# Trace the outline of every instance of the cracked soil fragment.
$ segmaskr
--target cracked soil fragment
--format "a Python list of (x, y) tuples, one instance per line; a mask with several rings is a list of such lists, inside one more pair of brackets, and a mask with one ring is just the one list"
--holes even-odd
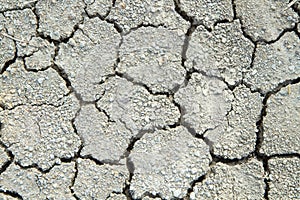
[(33, 12), (29, 9), (25, 9), (25, 10), (5, 12), (4, 15), (0, 14), (0, 36), (1, 40), (0, 41), (3, 45), (0, 46), (1, 51), (0, 64), (0, 68), (6, 62), (14, 57), (15, 52), (17, 47), (17, 53), (19, 57), (23, 57), (25, 60), (27, 69), (32, 70), (40, 70), (45, 69), (52, 64), (52, 60), (54, 56), (54, 50), (55, 48), (53, 43), (49, 43), (48, 41), (37, 36), (36, 29), (37, 25), (36, 18)]
[(3, 69), (3, 68), (8, 61), (13, 60), (13, 57), (14, 59), (16, 49), (15, 44), (13, 40), (5, 36), (7, 33), (5, 30), (5, 25), (4, 27), (5, 21), (5, 20), (4, 16), (0, 13), (0, 73)]
[(97, 16), (97, 15), (102, 17), (102, 18), (106, 17), (106, 16), (109, 12), (112, 6), (112, 2), (114, 1), (108, 0), (84, 0), (85, 4), (87, 5), (86, 10), (88, 14), (88, 15), (93, 16)]
[(75, 26), (83, 19), (82, 14), (84, 12), (84, 8), (85, 4), (82, 0), (59, 0), (51, 1), (47, 0), (38, 1), (36, 5), (36, 11), (39, 18), (39, 25), (38, 32), (42, 33), (44, 36), (48, 36), (52, 39), (57, 40), (61, 40), (66, 38), (70, 36), (73, 31)]
[(31, 9), (26, 9), (22, 10), (8, 11), (3, 14), (5, 16), (5, 20), (1, 21), (2, 25), (0, 24), (0, 29), (1, 27), (5, 28), (6, 32), (10, 37), (10, 39), (15, 38), (16, 43), (16, 47), (18, 51), (18, 56), (24, 56), (25, 54), (24, 52), (28, 45), (30, 40), (36, 35), (37, 22), (36, 17)]
[(110, 165), (106, 164), (102, 165), (98, 165), (92, 161), (87, 159), (78, 159), (78, 174), (75, 180), (75, 183), (73, 187), (76, 196), (80, 199), (106, 199), (112, 192), (117, 193), (121, 193), (125, 185), (125, 181), (129, 178), (129, 173), (125, 165)]
[(213, 28), (214, 24), (219, 21), (232, 21), (233, 19), (233, 12), (231, 2), (231, 0), (180, 0), (179, 7), (182, 10), (198, 24), (202, 24), (210, 28)]
[[(159, 92), (169, 92), (180, 86), (184, 81), (185, 75), (185, 71), (181, 64), (181, 54), (184, 37), (183, 35), (179, 36), (177, 31), (169, 30), (160, 27), (156, 28), (152, 27), (142, 27), (134, 31), (124, 37), (123, 43), (120, 49), (120, 62), (116, 70), (136, 82), (147, 85), (154, 93)], [(162, 41), (161, 38), (165, 38)]]
[(72, 85), (85, 101), (92, 101), (99, 98), (100, 83), (107, 78), (107, 76), (114, 73), (114, 67), (117, 57), (117, 49), (121, 38), (117, 31), (114, 29), (113, 24), (110, 24), (97, 18), (91, 19), (85, 18), (84, 24), (80, 25), (80, 29), (76, 31), (74, 35), (67, 44), (61, 43), (58, 55), (55, 62), (58, 66), (65, 70)]
[(183, 35), (187, 30), (188, 26), (188, 22), (181, 18), (179, 14), (175, 10), (174, 0), (166, 0), (162, 1), (152, 0), (142, 0), (144, 1), (136, 0), (116, 0), (115, 5), (108, 16), (108, 19), (116, 22), (122, 29), (127, 34), (130, 30), (130, 29), (138, 27), (142, 25), (146, 25), (161, 26), (161, 25), (169, 29), (178, 31), (178, 34)]
[(160, 194), (161, 198), (168, 199), (181, 198), (185, 196), (188, 188), (190, 187), (190, 182), (205, 174), (209, 168), (208, 166), (211, 159), (209, 152), (209, 148), (203, 141), (193, 137), (186, 128), (180, 126), (173, 129), (163, 130), (156, 131), (152, 133), (146, 133), (141, 140), (137, 141), (129, 157), (134, 165), (134, 175), (131, 182), (130, 189), (133, 195), (133, 198), (141, 198), (143, 194), (148, 191), (153, 195)]
[(69, 163), (63, 163), (59, 166), (54, 166), (50, 172), (44, 174), (33, 168), (29, 169), (21, 169), (18, 165), (12, 164), (9, 166), (7, 170), (0, 175), (0, 190), (6, 191), (15, 192), (21, 196), (23, 200), (38, 199), (56, 199), (58, 196), (61, 199), (68, 199), (72, 200), (75, 199), (71, 193), (69, 188), (72, 182), (74, 176), (75, 162)]
[(207, 130), (214, 129), (223, 123), (226, 119), (226, 114), (230, 111), (231, 107), (231, 103), (233, 98), (232, 92), (228, 90), (226, 84), (220, 80), (216, 78), (211, 78), (194, 72), (187, 86), (179, 89), (179, 90), (175, 95), (175, 100), (180, 106), (182, 110), (182, 124), (192, 130), (196, 134), (201, 135)]
[(132, 133), (136, 135), (142, 131), (148, 130), (152, 130), (156, 128), (160, 128), (164, 127), (168, 125), (172, 125), (176, 123), (180, 115), (178, 108), (164, 95), (153, 95), (148, 92), (145, 88), (139, 85), (135, 85), (123, 78), (113, 77), (103, 84), (103, 88), (104, 94), (97, 103), (98, 107), (106, 111), (112, 121), (121, 121)]
[(250, 89), (249, 89), (244, 86), (239, 86), (233, 90), (234, 98), (232, 102), (232, 108), (226, 117), (227, 118), (227, 122), (221, 124), (216, 128), (212, 130), (208, 130), (204, 136), (206, 138), (212, 143), (213, 153), (224, 158), (234, 159), (235, 158), (240, 159), (248, 155), (255, 150), (256, 140), (257, 139), (256, 132), (258, 132), (256, 123), (260, 118), (260, 114), (262, 107), (262, 97), (260, 97), (259, 93), (251, 93)]
[(272, 90), (278, 86), (278, 84), (282, 83), (287, 80), (290, 80), (298, 78), (300, 73), (300, 41), (297, 35), (293, 32), (286, 32), (277, 42), (270, 44), (258, 44), (257, 47), (253, 64), (253, 68), (248, 71), (245, 76), (245, 82), (250, 84), (252, 90), (258, 89), (265, 93)]
[[(267, 108), (266, 110), (267, 114), (264, 118), (264, 138), (260, 152), (267, 155), (282, 154), (287, 154), (300, 153), (300, 137), (299, 133), (300, 121), (300, 83), (292, 85), (289, 85), (283, 88), (277, 93), (271, 96), (270, 97), (267, 102)], [(276, 126), (273, 125), (276, 124)]]
[(210, 141), (212, 150), (214, 154), (226, 158), (232, 159), (237, 158), (239, 159), (254, 151), (256, 142), (256, 131), (257, 133), (256, 123), (259, 119), (260, 115), (262, 100), (258, 93), (251, 93), (250, 90), (243, 86), (236, 87), (233, 92), (228, 89), (225, 83), (215, 78), (212, 78), (195, 73), (194, 73), (186, 87), (180, 89), (175, 95), (175, 101), (181, 106), (182, 112), (182, 124), (187, 127), (196, 135), (201, 135), (205, 132), (204, 137)]
[(103, 112), (99, 112), (94, 105), (87, 105), (82, 107), (78, 115), (75, 120), (75, 125), (79, 135), (83, 138), (83, 148), (79, 155), (86, 156), (91, 156), (96, 159), (100, 161), (110, 160), (111, 161), (115, 161), (119, 160), (124, 153), (129, 143), (132, 136), (131, 132), (126, 128), (124, 124), (119, 121), (114, 122), (110, 122), (107, 116)]
[(192, 196), (191, 200), (204, 199), (225, 199), (223, 200), (232, 199), (263, 199), (265, 186), (264, 181), (264, 172), (262, 163), (254, 159), (252, 159), (244, 163), (231, 166), (226, 164), (218, 163), (212, 167), (211, 171), (205, 178), (202, 182), (196, 184), (193, 189)]
[(215, 26), (212, 32), (207, 31), (203, 26), (198, 26), (192, 35), (187, 52), (186, 66), (190, 69), (194, 68), (194, 69), (202, 71), (210, 75), (217, 76), (222, 78), (231, 85), (233, 85), (241, 81), (244, 70), (250, 66), (254, 46), (249, 39), (245, 38), (241, 30), (241, 26), (238, 19), (231, 23), (219, 24)]
[(53, 43), (49, 43), (48, 41), (38, 37), (35, 37), (31, 39), (29, 43), (29, 48), (31, 45), (32, 49), (28, 50), (26, 51), (30, 51), (25, 54), (30, 55), (30, 56), (25, 58), (25, 63), (26, 69), (31, 70), (43, 70), (51, 66), (53, 62), (53, 58), (55, 54), (55, 47)]
[(46, 104), (59, 105), (59, 100), (65, 96), (69, 91), (65, 84), (64, 80), (59, 76), (55, 70), (51, 68), (45, 71), (35, 72), (29, 72), (25, 70), (23, 61), (17, 59), (15, 63), (9, 66), (4, 73), (0, 75), (0, 104), (6, 108), (11, 109), (19, 105), (30, 104)]
[[(9, 10), (13, 10), (22, 9), (27, 6), (29, 6), (31, 2), (35, 2), (31, 0), (16, 0), (18, 1), (12, 0), (0, 0), (0, 12), (8, 11)], [(35, 0), (37, 1), (39, 0)]]
[(269, 184), (270, 188), (268, 196), (270, 200), (283, 199), (299, 199), (300, 197), (300, 191), (299, 187), (300, 183), (299, 179), (300, 175), (300, 159), (296, 157), (294, 158), (273, 158), (268, 161), (269, 165), (270, 173), (269, 178), (270, 176), (270, 182)]
[(71, 122), (74, 117), (76, 112), (79, 107), (77, 100), (73, 97), (67, 97), (62, 100), (62, 105), (57, 107), (48, 105), (36, 106), (28, 106), (26, 105), (17, 107), (12, 110), (7, 110), (0, 113), (0, 120), (2, 124), (1, 135), (1, 140), (15, 156), (18, 163), (23, 166), (34, 166), (36, 165), (43, 170), (47, 170), (56, 163), (60, 164), (60, 159), (63, 158), (69, 159), (78, 151), (80, 144), (80, 139), (74, 131)]
[(269, 41), (276, 40), (282, 32), (286, 29), (290, 29), (294, 27), (295, 23), (299, 21), (299, 17), (295, 11), (294, 13), (293, 8), (285, 9), (290, 1), (265, 0), (235, 0), (236, 10), (237, 16), (241, 21), (243, 25), (245, 32), (255, 41), (263, 40), (264, 41)]

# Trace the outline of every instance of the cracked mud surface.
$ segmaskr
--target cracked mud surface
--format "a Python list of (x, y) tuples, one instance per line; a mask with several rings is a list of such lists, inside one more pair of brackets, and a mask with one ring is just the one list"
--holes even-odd
[(0, 0), (0, 199), (46, 199), (153, 200), (241, 199), (300, 199), (300, 149), (300, 45), (300, 1), (250, 0), (195, 0), (134, 1), (124, 0), (30, 0), (15, 1)]

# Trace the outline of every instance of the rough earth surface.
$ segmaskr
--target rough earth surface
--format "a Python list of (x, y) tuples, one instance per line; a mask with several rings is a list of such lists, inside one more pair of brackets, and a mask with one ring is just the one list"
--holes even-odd
[[(262, 199), (264, 195), (265, 187), (264, 180), (262, 176), (263, 172), (263, 168), (262, 163), (258, 161), (253, 159), (248, 161), (244, 163), (231, 166), (227, 164), (219, 163), (211, 167), (211, 170), (206, 176), (202, 182), (196, 183), (191, 196), (190, 195), (191, 199)], [(240, 180), (243, 179), (243, 181)]]
[(300, 139), (299, 135), (300, 119), (300, 2), (293, 0), (288, 1), (268, 0), (132, 0), (0, 0), (0, 200), (44, 199), (151, 200), (252, 199), (300, 199)]
[(299, 157), (297, 158), (275, 158), (271, 159), (269, 163), (270, 173), (270, 188), (269, 195), (270, 199), (277, 199), (283, 197), (287, 198), (288, 199), (299, 199), (299, 187), (299, 174), (300, 176), (299, 167), (300, 162)]

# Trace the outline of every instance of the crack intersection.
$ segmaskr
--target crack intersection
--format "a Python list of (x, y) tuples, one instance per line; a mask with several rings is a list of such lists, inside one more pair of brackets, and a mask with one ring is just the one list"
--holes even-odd
[[(205, 180), (211, 172), (211, 167), (220, 162), (231, 166), (241, 164), (247, 162), (252, 158), (256, 158), (263, 163), (265, 175), (264, 181), (265, 185), (264, 199), (269, 199), (270, 181), (268, 177), (270, 172), (268, 160), (272, 158), (300, 158), (299, 154), (295, 153), (291, 154), (278, 154), (270, 156), (263, 155), (260, 151), (264, 137), (264, 119), (267, 115), (267, 103), (269, 98), (278, 92), (283, 88), (291, 84), (296, 84), (300, 82), (300, 77), (294, 79), (286, 80), (270, 91), (264, 93), (259, 89), (250, 92), (259, 92), (263, 99), (262, 107), (259, 119), (256, 123), (257, 128), (255, 150), (247, 155), (239, 159), (227, 159), (221, 156), (214, 154), (211, 141), (203, 135), (208, 131), (216, 128), (206, 130), (201, 134), (196, 132), (188, 123), (184, 122), (183, 117), (185, 112), (183, 107), (174, 100), (174, 95), (182, 88), (187, 86), (193, 73), (198, 73), (208, 77), (212, 77), (222, 81), (227, 85), (228, 89), (232, 91), (237, 87), (244, 84), (248, 89), (252, 86), (244, 82), (244, 72), (241, 81), (231, 86), (224, 78), (217, 76), (211, 76), (204, 71), (195, 69), (187, 70), (185, 63), (190, 40), (196, 28), (201, 25), (211, 33), (212, 29), (204, 25), (203, 21), (198, 22), (180, 7), (180, 0), (174, 0), (175, 10), (182, 18), (190, 23), (190, 26), (186, 32), (181, 54), (181, 65), (186, 71), (184, 83), (167, 92), (153, 92), (151, 88), (141, 81), (136, 81), (128, 75), (116, 71), (116, 69), (120, 62), (120, 48), (123, 43), (123, 36), (128, 35), (132, 32), (142, 27), (152, 27), (157, 28), (165, 25), (164, 24), (154, 25), (141, 23), (136, 28), (131, 28), (129, 32), (125, 33), (121, 27), (115, 20), (111, 20), (107, 18), (111, 12), (112, 6), (103, 17), (98, 14), (92, 15), (87, 12), (87, 3), (85, 3), (84, 12), (82, 15), (82, 20), (74, 26), (71, 34), (67, 37), (55, 40), (41, 32), (38, 31), (40, 23), (40, 17), (37, 13), (36, 8), (37, 1), (31, 1), (21, 9), (30, 8), (34, 12), (37, 21), (36, 36), (45, 40), (55, 45), (55, 53), (52, 59), (52, 66), (41, 70), (29, 69), (25, 66), (26, 71), (37, 72), (46, 70), (50, 68), (54, 69), (64, 81), (69, 91), (68, 95), (74, 93), (81, 106), (71, 121), (74, 132), (80, 137), (81, 144), (78, 151), (72, 158), (60, 158), (61, 162), (66, 163), (75, 162), (75, 171), (69, 188), (72, 194), (75, 199), (80, 199), (75, 193), (73, 188), (78, 174), (78, 158), (92, 160), (98, 165), (102, 165), (106, 164), (113, 165), (123, 165), (118, 162), (122, 159), (126, 159), (126, 164), (129, 174), (128, 180), (126, 180), (122, 193), (129, 199), (133, 199), (130, 188), (130, 186), (134, 173), (135, 167), (129, 156), (134, 147), (135, 143), (141, 139), (146, 133), (158, 130), (165, 130), (168, 128), (175, 128), (179, 126), (186, 127), (195, 138), (202, 139), (209, 147), (212, 160), (209, 167), (209, 171), (204, 175), (195, 180), (190, 183), (191, 187), (187, 191), (186, 199), (190, 199), (190, 195), (193, 191), (196, 184)], [(143, 87), (152, 95), (163, 95), (170, 99), (173, 105), (177, 107), (180, 112), (180, 116), (177, 122), (157, 129), (140, 131), (137, 135), (131, 138), (128, 146), (119, 160), (108, 160), (100, 161), (90, 155), (81, 156), (80, 153), (84, 146), (84, 140), (78, 132), (75, 125), (75, 120), (81, 109), (82, 105), (90, 104), (94, 104), (98, 111), (104, 113), (110, 122), (114, 122), (105, 110), (97, 106), (97, 103), (102, 97), (94, 101), (84, 101), (80, 93), (76, 92), (65, 70), (54, 63), (60, 50), (60, 44), (69, 42), (69, 41), (84, 22), (85, 17), (91, 19), (96, 17), (103, 21), (114, 25), (117, 32), (122, 36), (118, 47), (116, 61), (114, 67), (114, 74), (106, 76), (105, 80), (98, 83), (103, 84), (107, 79), (113, 76), (121, 77), (134, 84)], [(254, 46), (249, 69), (253, 68), (258, 43), (259, 44), (272, 44), (278, 41), (288, 32), (295, 32), (300, 39), (300, 34), (297, 29), (297, 22), (293, 28), (284, 29), (275, 40), (267, 41), (262, 39), (256, 41), (248, 34), (242, 21), (237, 15), (235, 0), (232, 0), (233, 20), (238, 19), (241, 24), (241, 29), (244, 37), (248, 39)], [(43, 170), (36, 164), (24, 167), (19, 163), (15, 161), (13, 153), (1, 142), (1, 146), (4, 148), (10, 159), (0, 168), (0, 175), (13, 163), (24, 169), (34, 168), (43, 174), (48, 173), (56, 164), (47, 170)], [(13, 39), (15, 47), (14, 57), (6, 62), (0, 73), (3, 74), (7, 69), (11, 65), (20, 57), (25, 63), (25, 58), (31, 56), (34, 52), (30, 55), (22, 56), (18, 56), (17, 39)], [(24, 199), (17, 192), (11, 191), (5, 191), (0, 189), (0, 193), (20, 199)], [(162, 198), (161, 194), (154, 195), (149, 192), (145, 192), (141, 197)], [(214, 22), (213, 27), (221, 23), (230, 23), (231, 21), (225, 19)], [(10, 109), (1, 104), (2, 110), (12, 110), (21, 105), (17, 105)], [(9, 9), (0, 12), (1, 14), (8, 11), (21, 10), (19, 9)], [(295, 12), (297, 12), (295, 4), (291, 6)], [(114, 7), (117, 1), (113, 0), (111, 5)], [(43, 104), (31, 106), (39, 106)], [(125, 125), (124, 121), (120, 121)]]

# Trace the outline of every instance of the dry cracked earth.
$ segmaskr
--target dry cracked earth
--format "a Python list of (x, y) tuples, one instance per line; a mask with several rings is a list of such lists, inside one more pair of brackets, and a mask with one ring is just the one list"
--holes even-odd
[(10, 200), (21, 199), (80, 199), (119, 200), (140, 199), (145, 200), (176, 199), (300, 199), (300, 13), (300, 2), (283, 0), (94, 0), (0, 0), (0, 199)]

